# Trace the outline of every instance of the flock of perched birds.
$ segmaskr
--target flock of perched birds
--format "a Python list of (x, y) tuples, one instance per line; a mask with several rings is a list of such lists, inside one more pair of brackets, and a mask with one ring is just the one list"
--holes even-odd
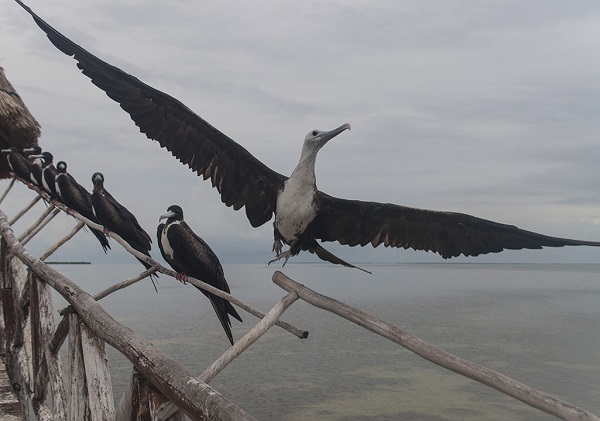
[[(312, 130), (305, 137), (298, 164), (289, 176), (278, 173), (260, 161), (242, 146), (214, 127), (175, 98), (152, 87), (120, 69), (102, 60), (66, 37), (43, 20), (20, 0), (14, 0), (29, 13), (55, 47), (75, 59), (83, 74), (120, 106), (147, 137), (154, 140), (205, 180), (210, 179), (224, 204), (236, 210), (244, 208), (249, 222), (255, 228), (273, 219), (275, 260), (287, 260), (303, 251), (314, 253), (323, 261), (363, 270), (339, 258), (322, 246), (322, 242), (335, 242), (350, 246), (380, 246), (431, 251), (445, 258), (495, 253), (507, 249), (539, 249), (544, 247), (587, 246), (600, 247), (600, 242), (554, 237), (461, 213), (420, 209), (390, 203), (382, 203), (333, 197), (317, 189), (315, 170), (316, 157), (320, 149), (333, 138), (350, 129), (349, 123), (328, 131)], [(176, 271), (199, 278), (221, 289), (229, 291), (218, 260), (212, 251), (183, 221), (183, 210), (173, 205), (163, 217), (168, 220), (158, 228), (158, 243), (165, 259)], [(83, 206), (80, 212), (92, 215), (107, 229), (116, 232), (134, 248), (145, 254), (150, 250), (150, 239), (131, 214), (104, 189), (102, 173), (93, 175), (94, 189), (90, 198), (66, 206)], [(66, 172), (66, 164), (57, 164), (57, 175), (39, 178), (40, 185), (48, 184), (48, 193), (57, 200), (66, 200), (66, 188), (60, 185), (60, 171)], [(231, 341), (228, 315), (240, 319), (230, 303), (205, 293), (210, 299)], [(35, 156), (48, 166), (53, 158), (40, 154)], [(85, 189), (77, 187), (78, 195), (86, 198)], [(103, 246), (107, 247), (99, 232), (94, 232)], [(283, 252), (283, 244), (290, 247)], [(17, 154), (14, 150), (7, 158)]]
[[(98, 171), (92, 175), (93, 189), (92, 194), (67, 172), (67, 163), (61, 161), (53, 165), (53, 154), (36, 146), (20, 151), (15, 147), (2, 150), (8, 165), (14, 176), (32, 188), (45, 192), (53, 202), (58, 202), (93, 222), (104, 227), (103, 232), (90, 227), (91, 231), (98, 240), (105, 253), (110, 247), (106, 234), (108, 231), (116, 233), (134, 249), (150, 257), (152, 239), (128, 209), (116, 200), (104, 187), (104, 175)], [(189, 275), (226, 292), (230, 292), (220, 261), (216, 255), (204, 240), (194, 233), (184, 220), (182, 207), (172, 204), (165, 214), (160, 216), (159, 221), (167, 221), (158, 225), (157, 234), (159, 248), (163, 257), (177, 273), (176, 278), (185, 283)], [(200, 289), (208, 297), (231, 344), (233, 340), (229, 315), (242, 322), (241, 318), (230, 302), (211, 293)], [(148, 269), (153, 267), (143, 260), (138, 259)]]

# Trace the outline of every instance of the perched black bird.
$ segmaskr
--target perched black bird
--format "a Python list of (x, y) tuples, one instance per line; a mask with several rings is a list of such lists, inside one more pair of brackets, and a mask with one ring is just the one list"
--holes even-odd
[[(164, 258), (178, 274), (178, 279), (184, 281), (189, 276), (203, 281), (217, 288), (229, 293), (230, 289), (226, 281), (222, 267), (216, 255), (205, 241), (193, 232), (183, 219), (183, 212), (181, 206), (173, 205), (168, 208), (167, 213), (159, 217), (159, 222), (163, 219), (167, 219), (166, 223), (158, 225), (157, 233), (159, 248)], [(231, 329), (231, 322), (228, 315), (232, 316), (241, 322), (241, 318), (230, 302), (204, 290), (200, 289), (209, 299), (232, 345), (234, 344)]]
[[(274, 216), (274, 248), (277, 255), (275, 260), (288, 258), (306, 250), (329, 262), (354, 267), (323, 248), (318, 241), (336, 241), (347, 246), (368, 245), (432, 251), (446, 258), (462, 255), (473, 256), (510, 249), (539, 249), (543, 247), (579, 246), (583, 245), (599, 247), (600, 242), (578, 240), (549, 236), (460, 213), (418, 209), (394, 204), (342, 199), (330, 196), (318, 190), (316, 185), (315, 164), (317, 153), (329, 140), (350, 127), (347, 123), (332, 131), (313, 130), (305, 137), (299, 163), (288, 178), (266, 166), (240, 145), (212, 126), (176, 99), (142, 82), (133, 76), (112, 65), (108, 64), (64, 36), (41, 19), (19, 0), (15, 0), (29, 13), (55, 46), (64, 53), (74, 57), (83, 73), (121, 107), (149, 139), (153, 139), (205, 179), (209, 178), (220, 194), (222, 203), (236, 210), (244, 207), (250, 224), (254, 227), (261, 226)], [(291, 247), (286, 251), (282, 251), (283, 242)]]
[[(92, 206), (94, 214), (100, 224), (104, 226), (105, 230), (114, 232), (129, 244), (134, 249), (150, 257), (151, 241), (150, 236), (142, 229), (134, 215), (118, 202), (114, 198), (103, 186), (104, 178), (103, 173), (97, 172), (92, 175), (93, 186), (92, 199)], [(148, 270), (152, 266), (140, 259), (138, 259)], [(153, 276), (158, 276), (154, 273)]]
[[(55, 181), (55, 190), (59, 201), (69, 208), (77, 212), (81, 215), (93, 222), (100, 224), (93, 212), (92, 203), (92, 195), (71, 176), (67, 171), (67, 164), (63, 161), (59, 161), (56, 167), (57, 171)], [(91, 232), (94, 234), (100, 243), (105, 253), (110, 247), (108, 240), (102, 231), (90, 227)]]
[(31, 169), (30, 178), (31, 183), (36, 186), (41, 190), (45, 190), (43, 188), (42, 178), (43, 160), (41, 156), (42, 152), (40, 146), (35, 146), (31, 148), (24, 149), (24, 153), (31, 162), (30, 169)]
[(30, 175), (31, 177), (31, 161), (26, 158), (23, 154), (19, 153), (18, 148), (13, 146), (9, 148), (3, 149), (0, 151), (6, 155), (6, 159), (8, 166), (13, 174), (19, 178), (23, 181), (27, 183), (31, 182)]
[(55, 200), (58, 198), (56, 192), (55, 187), (56, 169), (53, 164), (53, 154), (47, 151), (45, 151), (38, 155), (29, 155), (29, 159), (34, 159), (32, 166), (32, 174), (34, 173), (35, 179), (38, 183), (38, 187), (47, 193), (50, 197), (50, 198)]

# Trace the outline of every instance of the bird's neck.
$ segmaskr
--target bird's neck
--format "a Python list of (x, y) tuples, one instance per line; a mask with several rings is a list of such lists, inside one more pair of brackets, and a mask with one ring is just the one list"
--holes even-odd
[(289, 178), (294, 179), (301, 179), (306, 183), (316, 185), (315, 168), (316, 158), (318, 150), (313, 149), (309, 149), (304, 147), (301, 154), (299, 161), (296, 167)]

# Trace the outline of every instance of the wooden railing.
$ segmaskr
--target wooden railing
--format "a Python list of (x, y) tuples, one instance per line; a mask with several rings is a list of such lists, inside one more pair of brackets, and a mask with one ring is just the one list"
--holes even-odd
[[(298, 299), (338, 315), (394, 342), (436, 364), (487, 385), (543, 411), (567, 420), (600, 420), (597, 416), (575, 406), (538, 391), (496, 372), (462, 359), (437, 348), (402, 330), (346, 304), (320, 294), (290, 279), (277, 270), (273, 276), (273, 282), (287, 292), (271, 310), (265, 314), (240, 300), (199, 280), (190, 278), (189, 282), (228, 300), (261, 320), (199, 376), (194, 376), (136, 332), (114, 320), (98, 303), (103, 297), (143, 279), (156, 271), (173, 277), (175, 273), (135, 250), (114, 233), (108, 233), (129, 252), (153, 265), (150, 269), (133, 278), (120, 282), (93, 297), (43, 261), (86, 224), (97, 229), (101, 227), (75, 213), (77, 224), (68, 234), (39, 258), (29, 253), (23, 245), (61, 210), (68, 211), (60, 204), (50, 204), (44, 214), (17, 239), (11, 226), (24, 212), (9, 220), (0, 210), (0, 229), (1, 237), (0, 260), (2, 264), (0, 297), (3, 319), (1, 338), (9, 373), (18, 393), (21, 404), (29, 420), (183, 420), (182, 411), (193, 420), (250, 420), (254, 418), (221, 395), (207, 384), (228, 364), (250, 346), (272, 326), (277, 325), (300, 338), (307, 338), (307, 332), (279, 320), (284, 311)], [(134, 367), (130, 384), (115, 409), (105, 344), (110, 345), (130, 360)], [(61, 312), (62, 320), (55, 326), (50, 288), (64, 297), (71, 306)], [(69, 374), (65, 375), (59, 352), (67, 337)]]

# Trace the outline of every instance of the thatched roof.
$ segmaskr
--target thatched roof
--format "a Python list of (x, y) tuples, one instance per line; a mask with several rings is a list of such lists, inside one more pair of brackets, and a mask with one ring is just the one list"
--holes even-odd
[[(4, 69), (0, 66), (0, 148), (6, 148), (11, 146), (15, 146), (21, 149), (37, 145), (38, 139), (40, 135), (40, 127), (38, 123), (29, 111), (18, 94), (5, 76)], [(0, 159), (0, 178), (8, 178), (8, 169), (4, 159)]]

